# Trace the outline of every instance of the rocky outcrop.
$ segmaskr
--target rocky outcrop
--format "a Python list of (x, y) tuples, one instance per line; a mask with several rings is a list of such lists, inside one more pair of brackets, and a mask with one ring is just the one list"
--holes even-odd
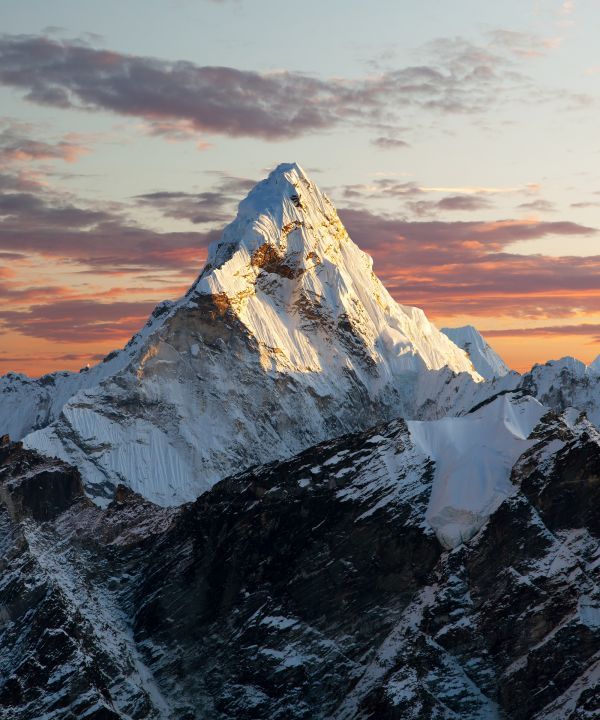
[(39, 522), (52, 520), (69, 508), (75, 501), (83, 499), (84, 491), (79, 472), (74, 468), (61, 461), (42, 456), (37, 453), (23, 449), (22, 443), (12, 443), (6, 434), (0, 444), (0, 501), (10, 514), (13, 521), (17, 522), (25, 518), (31, 518)]
[[(14, 720), (50, 715), (58, 719), (74, 717), (206, 719), (295, 718), (445, 718), (588, 719), (600, 714), (599, 435), (585, 418), (547, 413), (536, 427), (511, 476), (514, 490), (468, 542), (446, 551), (425, 520), (437, 466), (416, 447), (406, 422), (400, 420), (313, 447), (290, 460), (260, 467), (221, 482), (192, 504), (175, 509), (159, 509), (123, 487), (105, 510), (77, 498), (60, 515), (44, 523), (3, 513), (2, 626), (0, 633), (0, 712)], [(9, 463), (4, 480), (15, 474)]]

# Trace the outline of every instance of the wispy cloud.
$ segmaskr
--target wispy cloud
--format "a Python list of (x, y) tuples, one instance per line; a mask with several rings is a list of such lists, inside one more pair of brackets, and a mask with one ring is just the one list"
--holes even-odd
[(255, 184), (254, 180), (218, 174), (214, 190), (195, 193), (179, 191), (159, 191), (138, 195), (134, 199), (139, 205), (157, 210), (166, 217), (188, 220), (195, 224), (211, 224), (230, 221), (235, 213), (235, 205)]
[[(437, 41), (426, 48), (426, 62), (356, 79), (333, 78), (325, 79), (290, 71), (262, 73), (225, 67), (199, 66), (186, 61), (171, 62), (155, 58), (130, 55), (96, 48), (88, 44), (40, 36), (0, 36), (0, 83), (22, 89), (28, 101), (60, 108), (98, 109), (143, 119), (153, 132), (172, 138), (187, 137), (191, 132), (253, 137), (275, 140), (296, 137), (304, 133), (330, 129), (344, 123), (393, 127), (407, 108), (421, 108), (432, 112), (456, 114), (486, 112), (498, 102), (504, 92), (523, 87), (525, 80), (502, 54), (458, 39)], [(404, 142), (390, 135), (375, 141), (386, 147)]]
[[(145, 227), (129, 218), (126, 211), (100, 205), (86, 203), (39, 185), (24, 183), (19, 176), (8, 173), (0, 176), (0, 252), (32, 254), (47, 258), (63, 258), (66, 268), (94, 269), (96, 273), (136, 272), (157, 269), (189, 274), (190, 264), (199, 268), (206, 254), (207, 246), (220, 234), (215, 229), (208, 229), (202, 232), (162, 232)], [(176, 210), (169, 193), (156, 193), (154, 198), (162, 211), (176, 216)], [(227, 195), (216, 193), (212, 203), (215, 210), (219, 202), (225, 203)], [(208, 212), (209, 198), (204, 198), (204, 211)], [(183, 206), (177, 206), (183, 217)], [(219, 220), (219, 214), (215, 212), (214, 220)]]
[(487, 196), (474, 194), (450, 195), (434, 202), (425, 200), (413, 201), (408, 201), (408, 208), (418, 217), (437, 215), (442, 212), (471, 212), (489, 209), (493, 207), (493, 204)]
[(544, 213), (551, 212), (555, 212), (556, 208), (555, 204), (549, 201), (542, 198), (538, 198), (533, 200), (519, 204), (517, 207), (518, 210), (531, 211)]
[(565, 325), (537, 326), (522, 328), (508, 328), (483, 330), (482, 333), (488, 337), (502, 337), (557, 336), (561, 337), (566, 336), (595, 336), (596, 342), (600, 342), (600, 324), (594, 323), (582, 323), (577, 325)]
[(380, 136), (376, 138), (371, 143), (378, 148), (384, 150), (389, 150), (402, 149), (410, 147), (409, 143), (401, 139), (393, 137)]
[(63, 343), (75, 341), (79, 343), (94, 343), (107, 340), (118, 342), (136, 332), (145, 321), (154, 306), (153, 302), (135, 302), (115, 301), (107, 303), (89, 299), (85, 300), (66, 300), (57, 302), (31, 305), (27, 310), (0, 310), (0, 323), (8, 330), (32, 337)]
[(58, 141), (53, 143), (36, 139), (33, 134), (34, 130), (30, 124), (18, 122), (10, 118), (0, 118), (0, 162), (4, 165), (31, 161), (35, 162), (49, 160), (59, 160), (71, 163), (75, 162), (83, 155), (90, 152), (90, 147), (77, 140), (75, 135), (68, 135)]
[(490, 33), (493, 46), (500, 47), (506, 50), (520, 58), (533, 58), (545, 55), (552, 50), (558, 48), (561, 44), (561, 37), (545, 37), (533, 34), (504, 29), (497, 29)]

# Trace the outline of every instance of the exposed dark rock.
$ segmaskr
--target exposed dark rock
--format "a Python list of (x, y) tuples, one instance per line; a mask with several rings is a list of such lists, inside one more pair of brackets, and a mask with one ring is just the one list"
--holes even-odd
[(8, 436), (4, 436), (0, 445), (0, 499), (16, 521), (28, 516), (40, 522), (54, 519), (85, 495), (79, 473), (76, 469), (58, 460), (47, 458), (35, 452), (23, 450), (22, 443), (11, 443)]
[[(405, 423), (398, 421), (316, 446), (285, 462), (259, 467), (220, 483), (193, 503), (177, 509), (158, 508), (121, 486), (104, 511), (66, 489), (63, 511), (41, 524), (30, 513), (0, 512), (2, 559), (0, 583), (0, 717), (21, 720), (40, 717), (225, 719), (492, 718), (585, 720), (600, 716), (599, 474), (600, 458), (597, 434), (584, 419), (572, 427), (549, 413), (535, 432), (536, 444), (519, 459), (512, 473), (516, 490), (469, 543), (444, 551), (424, 521), (434, 466), (413, 448)], [(16, 482), (25, 467), (42, 469), (38, 457), (12, 444), (3, 454), (2, 488)]]

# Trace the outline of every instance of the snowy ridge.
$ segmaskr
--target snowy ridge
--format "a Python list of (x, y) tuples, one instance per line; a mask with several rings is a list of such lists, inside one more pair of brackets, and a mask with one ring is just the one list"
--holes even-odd
[(61, 371), (47, 374), (38, 378), (32, 378), (20, 373), (9, 373), (0, 377), (0, 435), (7, 434), (14, 440), (18, 440), (34, 430), (45, 427), (57, 419), (64, 405), (79, 391), (93, 387), (126, 367), (136, 356), (145, 339), (160, 326), (173, 306), (171, 302), (165, 300), (156, 307), (145, 326), (137, 334), (133, 336), (124, 349), (111, 353), (95, 365), (77, 372)]
[(483, 377), (488, 380), (501, 377), (510, 372), (510, 368), (506, 365), (499, 355), (494, 351), (475, 327), (468, 325), (467, 326), (455, 328), (442, 328), (441, 332), (451, 339), (456, 345), (466, 351), (477, 372)]
[(536, 397), (544, 404), (560, 413), (570, 407), (586, 413), (589, 420), (594, 424), (596, 428), (600, 428), (600, 357), (587, 366), (582, 362), (572, 357), (565, 357), (558, 360), (553, 360), (541, 365), (535, 365), (530, 372), (523, 376), (521, 383), (522, 388)]
[[(81, 470), (91, 497), (110, 499), (115, 484), (122, 482), (152, 501), (168, 506), (193, 499), (223, 476), (250, 465), (288, 457), (317, 442), (398, 417), (441, 417), (465, 393), (472, 396), (483, 381), (464, 351), (431, 324), (421, 309), (397, 305), (372, 271), (372, 260), (351, 241), (330, 201), (296, 164), (280, 165), (241, 202), (237, 217), (211, 248), (205, 269), (185, 297), (171, 308), (160, 325), (145, 337), (135, 356), (120, 372), (71, 398), (55, 423), (26, 437), (25, 445), (72, 462)], [(449, 405), (437, 401), (442, 388)]]
[(600, 355), (598, 355), (595, 360), (590, 363), (587, 367), (587, 371), (590, 376), (600, 376)]

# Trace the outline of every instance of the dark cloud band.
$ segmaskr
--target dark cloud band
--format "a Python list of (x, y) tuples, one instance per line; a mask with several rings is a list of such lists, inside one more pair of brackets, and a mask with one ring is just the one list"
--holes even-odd
[[(412, 107), (445, 113), (469, 113), (486, 110), (497, 100), (503, 87), (521, 82), (514, 71), (508, 72), (506, 60), (488, 51), (484, 52), (462, 41), (456, 41), (449, 46), (431, 48), (432, 55), (430, 64), (405, 67), (362, 79), (323, 79), (296, 72), (263, 73), (226, 67), (199, 66), (187, 61), (171, 62), (155, 58), (134, 56), (40, 36), (0, 36), (0, 84), (23, 89), (26, 99), (40, 104), (63, 108), (101, 109), (122, 115), (139, 117), (156, 126), (157, 133), (181, 132), (181, 121), (189, 123), (196, 131), (240, 137), (256, 137), (272, 140), (296, 137), (304, 133), (328, 129), (345, 122), (380, 127), (382, 122), (394, 125), (400, 112)], [(405, 141), (380, 137), (376, 143), (384, 147), (404, 147)]]

